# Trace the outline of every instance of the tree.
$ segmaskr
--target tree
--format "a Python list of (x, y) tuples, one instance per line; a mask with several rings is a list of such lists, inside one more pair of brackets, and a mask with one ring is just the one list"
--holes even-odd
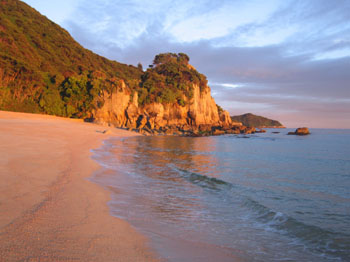
[(183, 63), (187, 65), (188, 64), (190, 59), (188, 55), (184, 53), (179, 53), (178, 56), (177, 60), (179, 61), (177, 62)]
[(157, 65), (166, 63), (170, 62), (173, 58), (173, 60), (176, 59), (177, 59), (177, 54), (173, 53), (162, 53), (160, 54), (155, 56), (153, 63), (155, 65)]
[(176, 103), (181, 106), (185, 106), (187, 102), (193, 98), (193, 84), (199, 85), (201, 92), (206, 87), (207, 83), (206, 77), (198, 72), (194, 67), (188, 66), (189, 59), (188, 55), (181, 53), (177, 54), (173, 53), (163, 53), (155, 56), (153, 63), (154, 63), (154, 67), (148, 68), (141, 78), (140, 89), (138, 89), (140, 103), (145, 104), (154, 102), (167, 103)]

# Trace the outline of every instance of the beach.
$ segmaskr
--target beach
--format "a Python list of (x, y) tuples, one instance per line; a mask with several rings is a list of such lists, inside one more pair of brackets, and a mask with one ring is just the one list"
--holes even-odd
[(326, 129), (312, 129), (310, 136), (287, 136), (288, 130), (275, 134), (272, 129), (264, 133), (251, 135), (244, 139), (239, 135), (203, 137), (145, 136), (119, 129), (88, 123), (78, 120), (42, 115), (6, 112), (0, 111), (0, 261), (156, 261), (163, 260), (171, 262), (236, 261), (349, 261), (349, 181), (349, 130)]
[(44, 115), (17, 113), (0, 111), (0, 261), (157, 261), (156, 256), (148, 246), (147, 238), (140, 234), (129, 224), (122, 220), (111, 216), (107, 203), (110, 199), (110, 193), (87, 179), (100, 167), (91, 157), (91, 149), (97, 148), (102, 145), (102, 141), (112, 136), (119, 137), (135, 136), (135, 133), (101, 126), (76, 120)]

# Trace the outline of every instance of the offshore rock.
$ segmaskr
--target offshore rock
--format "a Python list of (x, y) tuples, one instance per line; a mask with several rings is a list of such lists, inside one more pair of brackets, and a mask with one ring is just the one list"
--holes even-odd
[(301, 136), (308, 135), (310, 134), (309, 129), (306, 127), (300, 127), (302, 128), (298, 128), (294, 131), (296, 132), (289, 132), (288, 135), (297, 135)]

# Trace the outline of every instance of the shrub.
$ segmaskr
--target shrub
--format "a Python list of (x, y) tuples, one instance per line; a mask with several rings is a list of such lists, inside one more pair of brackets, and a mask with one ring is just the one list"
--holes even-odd
[(193, 84), (199, 85), (202, 91), (207, 84), (207, 80), (206, 77), (198, 72), (192, 67), (188, 65), (189, 57), (183, 53), (176, 54), (170, 53), (156, 55), (153, 62), (153, 67), (147, 69), (147, 71), (142, 75), (139, 93), (140, 96), (145, 96), (145, 90), (140, 91), (142, 88), (147, 89), (149, 99), (138, 99), (144, 103), (160, 102), (163, 103), (177, 103), (182, 106), (186, 104), (183, 96), (187, 97), (189, 100), (193, 98)]

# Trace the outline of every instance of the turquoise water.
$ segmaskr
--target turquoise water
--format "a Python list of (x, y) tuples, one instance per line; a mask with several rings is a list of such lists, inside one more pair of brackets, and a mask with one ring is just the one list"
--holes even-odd
[(125, 219), (150, 238), (152, 247), (164, 258), (170, 261), (350, 261), (350, 130), (337, 130), (313, 129), (311, 135), (302, 137), (285, 135), (289, 130), (268, 129), (267, 133), (252, 135), (247, 138), (235, 135), (196, 138), (182, 137), (139, 137), (107, 140), (101, 148), (94, 151), (94, 158), (104, 167), (92, 179), (112, 191), (112, 199), (109, 204), (112, 215)]

